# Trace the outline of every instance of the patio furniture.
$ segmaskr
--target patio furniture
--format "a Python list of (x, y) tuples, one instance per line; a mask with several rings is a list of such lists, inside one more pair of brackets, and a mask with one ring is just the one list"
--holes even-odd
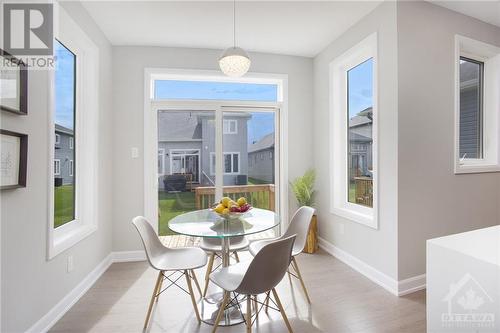
[[(201, 249), (209, 253), (209, 259), (205, 276), (205, 285), (203, 291), (203, 295), (205, 298), (208, 287), (209, 279), (210, 272), (212, 274), (215, 258), (222, 258), (221, 254), (222, 252), (222, 244), (221, 240), (217, 239), (209, 238), (203, 238), (200, 245)], [(238, 250), (239, 251), (245, 250), (248, 246), (249, 242), (243, 235), (238, 237), (233, 237), (233, 238), (229, 247), (229, 252), (233, 254), (237, 262), (239, 262)]]
[[(179, 215), (170, 220), (168, 225), (171, 230), (177, 233), (190, 236), (215, 239), (222, 244), (221, 250), (222, 266), (227, 268), (229, 264), (231, 245), (235, 239), (248, 235), (263, 232), (271, 229), (279, 225), (280, 220), (278, 215), (274, 212), (267, 210), (256, 208), (253, 209), (238, 217), (234, 218), (223, 218), (211, 210), (207, 209), (194, 211)], [(215, 292), (204, 297), (199, 303), (201, 320), (208, 324), (213, 325), (215, 321), (215, 314), (218, 312), (222, 302), (223, 292)], [(241, 313), (245, 313), (245, 305), (235, 300), (225, 309), (224, 320), (220, 322), (220, 326), (228, 326), (243, 323), (244, 319)]]
[[(186, 281), (193, 306), (198, 322), (200, 322), (200, 317), (194, 295), (191, 280), (194, 281), (201, 296), (201, 291), (194, 270), (195, 269), (202, 267), (206, 264), (207, 260), (205, 252), (198, 248), (190, 247), (184, 247), (172, 249), (164, 246), (160, 241), (150, 223), (142, 215), (134, 218), (132, 222), (138, 231), (144, 246), (148, 261), (151, 267), (159, 271), (147, 313), (144, 325), (145, 330), (148, 326), (149, 321), (154, 303), (158, 301), (160, 294), (171, 286), (174, 285), (183, 290), (177, 283), (181, 276), (185, 276)], [(162, 289), (163, 280), (168, 280), (170, 283), (166, 288)], [(182, 274), (177, 277), (173, 277), (177, 273)]]
[(173, 191), (182, 192), (186, 191), (186, 185), (187, 181), (185, 176), (180, 174), (175, 174), (177, 175), (166, 175), (163, 181), (165, 190), (170, 192)]
[(308, 293), (296, 260), (295, 261), (295, 256), (299, 255), (303, 251), (306, 241), (310, 224), (315, 211), (314, 208), (306, 206), (302, 206), (295, 212), (285, 233), (280, 238), (257, 241), (250, 244), (249, 249), (250, 253), (255, 256), (268, 244), (278, 239), (289, 237), (291, 235), (296, 235), (296, 239), (293, 248), (291, 260), (291, 266), (295, 273), (289, 271), (290, 275), (296, 277), (300, 282), (308, 303), (311, 303)]
[[(213, 283), (221, 287), (224, 291), (223, 301), (216, 318), (212, 333), (215, 332), (227, 306), (230, 302), (230, 293), (246, 295), (246, 322), (247, 332), (251, 332), (251, 328), (253, 324), (251, 310), (252, 301), (256, 304), (261, 304), (261, 309), (264, 304), (268, 304), (271, 291), (274, 297), (275, 302), (289, 332), (293, 332), (281, 302), (275, 289), (286, 273), (290, 264), (290, 260), (296, 237), (294, 234), (290, 236), (269, 242), (262, 247), (252, 260), (236, 264), (228, 267), (224, 267), (211, 274), (210, 278)], [(265, 303), (260, 303), (256, 296), (266, 292), (266, 298)], [(260, 309), (256, 309), (255, 317), (256, 319)], [(233, 298), (237, 298), (236, 294)]]

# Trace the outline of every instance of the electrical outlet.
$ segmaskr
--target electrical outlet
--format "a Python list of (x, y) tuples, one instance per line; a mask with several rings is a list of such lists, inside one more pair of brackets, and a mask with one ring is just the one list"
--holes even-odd
[(139, 157), (139, 149), (136, 147), (132, 147), (131, 150), (131, 157), (134, 158), (134, 159)]
[(340, 223), (339, 226), (340, 234), (343, 235), (345, 234), (345, 225), (342, 223)]
[(69, 273), (74, 270), (74, 265), (73, 256), (71, 255), (67, 257), (67, 272)]

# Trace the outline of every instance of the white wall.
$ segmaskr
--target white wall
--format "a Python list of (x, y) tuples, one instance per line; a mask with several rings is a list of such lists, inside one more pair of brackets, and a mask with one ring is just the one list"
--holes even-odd
[[(131, 220), (134, 216), (144, 214), (143, 200), (144, 196), (143, 173), (143, 158), (142, 154), (143, 142), (144, 84), (144, 68), (150, 67), (159, 68), (169, 68), (218, 70), (217, 60), (221, 52), (219, 50), (178, 48), (154, 47), (113, 47), (113, 94), (114, 112), (113, 119), (114, 129), (112, 158), (113, 162), (113, 251), (141, 250), (142, 246), (137, 233), (131, 225)], [(252, 63), (251, 71), (263, 73), (271, 73), (288, 74), (289, 94), (288, 123), (289, 138), (288, 143), (289, 177), (294, 178), (313, 165), (312, 138), (312, 59), (299, 57), (251, 53)], [(141, 152), (139, 159), (132, 159), (130, 153), (131, 147), (138, 147)], [(294, 208), (294, 201), (290, 198), (290, 207)]]
[[(392, 278), (397, 280), (397, 176), (398, 172), (397, 157), (397, 44), (396, 17), (396, 4), (392, 1), (379, 6), (321, 52), (314, 60), (314, 159), (318, 177), (317, 186), (317, 193), (320, 237), (361, 260)], [(378, 49), (379, 103), (378, 107), (379, 119), (379, 224), (378, 230), (353, 222), (330, 213), (330, 182), (331, 166), (329, 162), (329, 154), (331, 147), (329, 140), (329, 112), (329, 64), (337, 57), (358, 43), (373, 32), (377, 32), (379, 41)], [(341, 234), (341, 225), (344, 225), (345, 233)]]
[(431, 238), (500, 224), (500, 173), (454, 175), (454, 35), (458, 34), (495, 45), (500, 47), (500, 28), (425, 2), (399, 2), (397, 12), (398, 16), (399, 146), (399, 230), (398, 234), (399, 252), (399, 275), (401, 279), (425, 273), (425, 241)]
[[(50, 261), (46, 261), (46, 243), (48, 206), (47, 187), (53, 185), (53, 180), (47, 179), (48, 167), (52, 167), (52, 161), (48, 161), (48, 95), (48, 73), (44, 71), (29, 71), (29, 79), (28, 116), (15, 116), (4, 112), (0, 112), (2, 128), (29, 134), (28, 161), (28, 176), (26, 188), (1, 192), (1, 265), (2, 323), (1, 332), (24, 332), (43, 316), (71, 290), (111, 252), (111, 187), (111, 135), (112, 131), (111, 114), (111, 46), (79, 3), (71, 3), (63, 2), (63, 6), (74, 19), (98, 46), (100, 54), (100, 86), (99, 135), (101, 139), (99, 146), (99, 168), (98, 181), (100, 194), (98, 231)], [(66, 274), (66, 261), (69, 254), (74, 257), (75, 270)]]

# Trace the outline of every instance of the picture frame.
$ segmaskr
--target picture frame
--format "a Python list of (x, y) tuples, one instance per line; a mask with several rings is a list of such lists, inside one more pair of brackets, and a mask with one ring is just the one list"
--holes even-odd
[(27, 115), (28, 113), (27, 101), (28, 91), (28, 70), (26, 65), (19, 59), (1, 49), (0, 50), (0, 85), (3, 89), (0, 89), (0, 110), (20, 115)]
[(12, 189), (26, 187), (27, 171), (28, 135), (11, 131), (0, 129), (0, 190)]

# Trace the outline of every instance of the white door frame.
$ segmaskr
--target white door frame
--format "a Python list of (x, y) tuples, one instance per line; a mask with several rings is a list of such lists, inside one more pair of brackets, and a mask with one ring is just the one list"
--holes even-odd
[[(277, 205), (277, 211), (281, 218), (281, 225), (288, 225), (288, 158), (287, 107), (288, 79), (287, 75), (249, 73), (243, 78), (228, 78), (218, 71), (167, 69), (163, 68), (145, 68), (144, 98), (144, 215), (158, 233), (158, 180), (156, 176), (157, 170), (158, 135), (157, 130), (157, 117), (158, 111), (211, 111), (215, 113), (216, 136), (215, 141), (216, 165), (221, 166), (216, 169), (215, 193), (216, 197), (222, 197), (223, 179), (223, 112), (238, 111), (275, 112), (276, 149), (275, 154), (275, 174), (279, 174), (274, 183), (279, 190), (279, 196), (276, 201)], [(154, 81), (160, 79), (195, 80), (226, 82), (269, 83), (278, 85), (278, 102), (267, 102), (216, 100), (170, 100), (154, 99)]]

